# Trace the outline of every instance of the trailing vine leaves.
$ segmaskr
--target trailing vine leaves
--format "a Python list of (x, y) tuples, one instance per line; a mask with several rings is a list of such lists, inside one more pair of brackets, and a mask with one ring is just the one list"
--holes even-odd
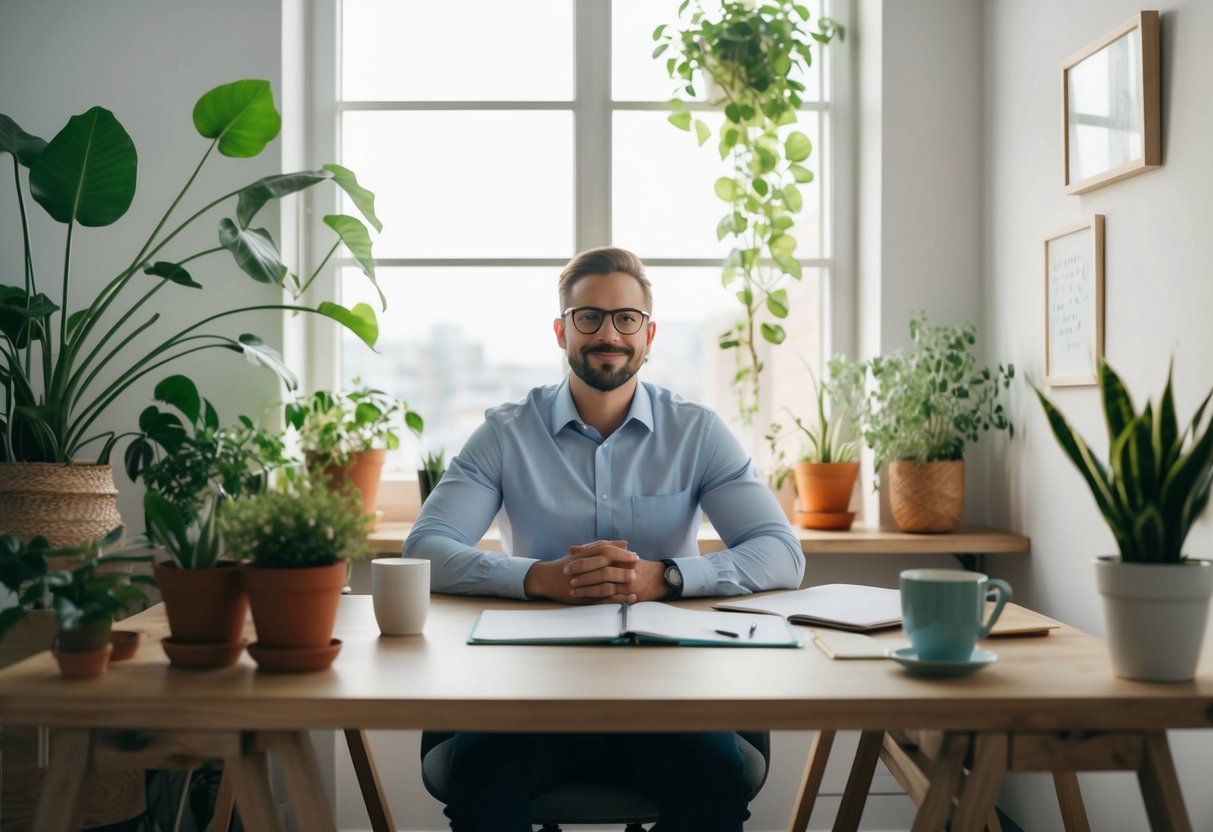
[(741, 421), (749, 425), (758, 409), (759, 376), (763, 368), (758, 351), (758, 338), (777, 346), (787, 338), (784, 323), (789, 314), (787, 280), (802, 278), (793, 219), (804, 204), (799, 186), (812, 182), (814, 174), (805, 164), (813, 149), (808, 135), (792, 128), (806, 88), (799, 79), (812, 63), (812, 43), (827, 44), (846, 31), (830, 18), (819, 18), (816, 32), (807, 28), (810, 15), (806, 7), (788, 0), (753, 3), (725, 0), (718, 14), (709, 15), (698, 2), (684, 1), (679, 8), (679, 23), (659, 26), (653, 33), (655, 60), (664, 57), (667, 73), (678, 84), (669, 121), (681, 130), (693, 131), (701, 147), (712, 137), (712, 129), (686, 106), (698, 100), (696, 83), (705, 83), (709, 104), (723, 108), (724, 120), (716, 136), (721, 160), (728, 160), (732, 172), (716, 180), (713, 191), (728, 206), (716, 229), (718, 239), (732, 238), (733, 248), (723, 264), (722, 284), (737, 297), (744, 310), (740, 320), (720, 336), (719, 347), (738, 351), (734, 383)]

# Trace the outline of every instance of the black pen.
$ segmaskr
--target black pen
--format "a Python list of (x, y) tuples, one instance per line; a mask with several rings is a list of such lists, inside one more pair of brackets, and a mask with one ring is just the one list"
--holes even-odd
[(739, 634), (728, 630), (720, 629), (716, 629), (714, 633), (732, 638), (739, 638)]
[(754, 637), (756, 630), (758, 626), (758, 621), (752, 621), (750, 625), (749, 632), (749, 637), (752, 638)]

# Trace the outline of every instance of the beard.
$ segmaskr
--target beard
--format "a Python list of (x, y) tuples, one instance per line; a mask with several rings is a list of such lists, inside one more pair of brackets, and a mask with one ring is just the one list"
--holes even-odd
[[(600, 347), (585, 347), (577, 353), (570, 350), (567, 355), (572, 372), (588, 386), (602, 392), (609, 392), (627, 383), (638, 371), (641, 362), (635, 361), (635, 350), (625, 346), (604, 348)], [(614, 353), (626, 355), (629, 359), (619, 366), (607, 365), (598, 370), (589, 364), (589, 356), (595, 353)]]

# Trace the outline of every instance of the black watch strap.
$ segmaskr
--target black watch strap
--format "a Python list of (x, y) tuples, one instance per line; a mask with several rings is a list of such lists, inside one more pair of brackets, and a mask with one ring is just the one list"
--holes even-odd
[(663, 579), (667, 589), (667, 598), (672, 599), (676, 599), (682, 596), (684, 588), (683, 576), (679, 567), (675, 560), (666, 558), (661, 561), (665, 567), (663, 573)]

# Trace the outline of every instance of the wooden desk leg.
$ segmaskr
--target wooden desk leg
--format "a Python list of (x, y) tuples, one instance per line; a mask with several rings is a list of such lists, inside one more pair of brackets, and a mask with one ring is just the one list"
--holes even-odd
[(918, 810), (912, 828), (912, 832), (937, 832), (946, 828), (951, 812), (953, 800), (957, 792), (964, 768), (965, 757), (970, 741), (970, 735), (966, 733), (945, 732), (938, 756), (931, 767), (929, 788)]
[(230, 768), (225, 765), (222, 770), (212, 821), (212, 832), (229, 832), (236, 798), (232, 774)]
[(1052, 774), (1065, 832), (1091, 832), (1081, 793), (1076, 772), (1072, 771), (1054, 771)]
[(858, 828), (863, 812), (884, 737), (884, 730), (862, 731), (851, 770), (833, 827), (834, 832), (855, 832)]
[(240, 756), (224, 760), (225, 774), (230, 773), (236, 793), (237, 804), (244, 827), (261, 832), (284, 832), (273, 797), (268, 770), (268, 757), (264, 750), (248, 749)]
[(953, 832), (982, 832), (986, 827), (987, 821), (993, 816), (999, 789), (1007, 769), (1008, 739), (1007, 734), (995, 733), (980, 733), (976, 735), (972, 765), (964, 786), (952, 825)]
[(832, 730), (820, 730), (814, 739), (810, 750), (788, 828), (789, 832), (806, 832), (808, 825), (821, 785), (836, 732)]
[(287, 787), (299, 827), (302, 832), (336, 832), (335, 819), (325, 797), (325, 789), (315, 751), (305, 731), (284, 731), (280, 732), (257, 732), (257, 746), (276, 752), (282, 764)]
[(1155, 832), (1191, 832), (1191, 827), (1165, 732), (1152, 732), (1144, 735), (1141, 767), (1138, 771), (1138, 779), (1151, 829)]
[(35, 832), (73, 832), (80, 828), (83, 814), (83, 801), (84, 783), (90, 769), (91, 731), (84, 730), (63, 730), (56, 734), (51, 761), (44, 783), (35, 824)]
[(345, 734), (353, 765), (360, 787), (371, 825), (372, 832), (395, 832), (396, 828), (390, 812), (390, 808), (379, 778), (366, 732), (359, 729), (345, 729)]

